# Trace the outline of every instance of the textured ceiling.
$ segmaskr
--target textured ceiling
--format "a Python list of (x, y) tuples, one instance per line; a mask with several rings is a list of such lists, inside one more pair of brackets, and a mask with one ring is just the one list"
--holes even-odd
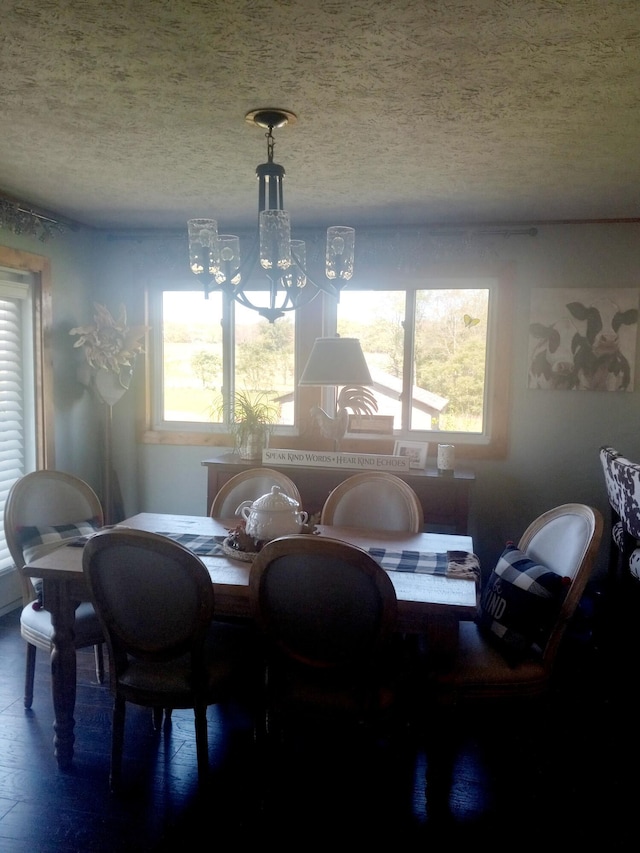
[(275, 160), (286, 168), (285, 201), (295, 225), (463, 223), (632, 218), (640, 216), (640, 2), (636, 0), (449, 0), (349, 0), (2, 0), (0, 20), (0, 192), (88, 225), (119, 228), (182, 227), (190, 216), (216, 216), (223, 231), (257, 221), (255, 166), (266, 159), (265, 132), (244, 122), (245, 112), (258, 107), (282, 107), (297, 113), (297, 123), (276, 132)]

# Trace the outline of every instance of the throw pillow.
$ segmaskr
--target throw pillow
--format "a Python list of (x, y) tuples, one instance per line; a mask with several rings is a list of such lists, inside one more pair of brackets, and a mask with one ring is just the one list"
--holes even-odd
[(483, 634), (496, 644), (510, 664), (515, 665), (530, 651), (535, 647), (543, 649), (568, 588), (570, 580), (535, 562), (510, 542), (500, 557), (490, 577), (482, 594), (478, 618), (478, 625)]
[[(39, 526), (26, 526), (19, 528), (18, 532), (25, 564), (44, 556), (69, 540), (92, 535), (98, 528), (98, 523), (96, 519), (90, 519), (61, 525)], [(42, 607), (42, 581), (37, 578), (31, 578), (38, 599), (34, 604), (35, 608)]]

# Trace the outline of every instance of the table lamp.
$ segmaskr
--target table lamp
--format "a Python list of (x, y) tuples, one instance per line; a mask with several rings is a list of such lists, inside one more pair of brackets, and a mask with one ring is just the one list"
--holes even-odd
[[(299, 386), (334, 386), (336, 394), (335, 401), (335, 416), (331, 416), (318, 406), (312, 406), (311, 417), (319, 425), (322, 436), (333, 439), (336, 452), (347, 430), (348, 422), (348, 409), (359, 415), (372, 415), (377, 409), (377, 403), (372, 392), (362, 386), (374, 384), (359, 341), (355, 338), (342, 338), (338, 336), (316, 338), (312, 350), (299, 382)], [(342, 389), (337, 396), (337, 390), (341, 385)]]

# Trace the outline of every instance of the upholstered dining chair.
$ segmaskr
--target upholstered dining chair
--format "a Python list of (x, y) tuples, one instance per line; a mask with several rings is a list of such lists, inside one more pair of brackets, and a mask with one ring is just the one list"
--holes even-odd
[(235, 511), (242, 502), (248, 500), (254, 500), (270, 492), (272, 486), (278, 485), (286, 495), (294, 499), (302, 506), (302, 500), (297, 486), (287, 475), (274, 469), (263, 467), (256, 467), (241, 472), (233, 476), (219, 489), (212, 502), (209, 515), (213, 518), (232, 519), (235, 515)]
[(619, 581), (640, 581), (640, 465), (625, 457), (612, 447), (604, 445), (599, 449), (599, 456), (602, 467), (610, 512), (609, 568), (609, 580), (613, 584)]
[(355, 546), (329, 538), (296, 534), (271, 540), (258, 554), (251, 567), (249, 589), (252, 612), (266, 642), (264, 733), (281, 739), (294, 723), (314, 721), (371, 725), (381, 722), (393, 705), (394, 696), (393, 681), (398, 672), (390, 665), (393, 654), (393, 638), (397, 606), (394, 588), (387, 574), (367, 552)]
[[(32, 706), (37, 648), (50, 654), (52, 642), (53, 630), (50, 613), (42, 606), (40, 582), (23, 575), (21, 569), (28, 563), (63, 545), (67, 540), (91, 534), (103, 525), (103, 513), (99, 498), (85, 481), (66, 472), (50, 470), (41, 470), (26, 474), (13, 484), (6, 499), (4, 514), (4, 530), (8, 548), (20, 575), (22, 598), (22, 608), (20, 620), (21, 634), (27, 644), (24, 707), (28, 709)], [(75, 613), (75, 648), (95, 646), (96, 676), (100, 684), (104, 678), (103, 655), (104, 634), (92, 604), (88, 601), (79, 603)]]
[(352, 475), (336, 486), (325, 500), (321, 514), (320, 524), (412, 532), (417, 533), (423, 529), (423, 512), (420, 500), (410, 485), (397, 476), (387, 472), (370, 471)]
[(518, 699), (544, 696), (549, 691), (560, 644), (585, 590), (602, 537), (603, 517), (597, 509), (579, 503), (570, 503), (555, 507), (539, 516), (527, 527), (517, 546), (505, 549), (485, 587), (477, 621), (460, 622), (457, 654), (451, 667), (435, 674), (436, 697), (449, 703), (494, 699)]
[(240, 627), (214, 620), (214, 591), (207, 568), (197, 555), (180, 544), (160, 534), (122, 528), (96, 533), (83, 550), (83, 569), (95, 608), (105, 633), (109, 654), (110, 687), (114, 698), (112, 728), (110, 783), (113, 791), (120, 787), (127, 702), (151, 708), (155, 714), (158, 709), (192, 708), (194, 712), (198, 778), (201, 783), (205, 781), (208, 768), (207, 706), (241, 694), (249, 696), (251, 675), (255, 670), (254, 634)]

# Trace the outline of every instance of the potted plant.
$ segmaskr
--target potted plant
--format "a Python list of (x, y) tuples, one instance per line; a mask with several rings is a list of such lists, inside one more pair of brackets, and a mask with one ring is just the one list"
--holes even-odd
[(269, 436), (278, 420), (280, 415), (280, 406), (273, 401), (269, 393), (262, 391), (241, 390), (236, 392), (233, 399), (229, 429), (235, 440), (235, 449), (242, 459), (252, 460), (261, 458), (262, 450), (267, 446)]

